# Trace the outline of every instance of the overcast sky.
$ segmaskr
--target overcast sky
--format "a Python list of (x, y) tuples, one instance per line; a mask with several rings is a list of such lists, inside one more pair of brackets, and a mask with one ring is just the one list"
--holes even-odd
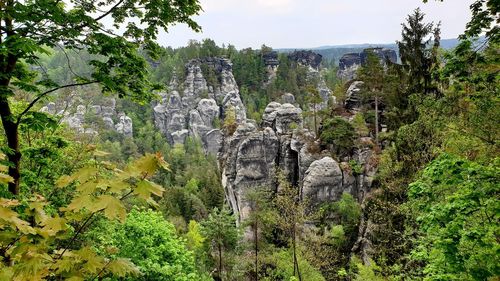
[(470, 0), (446, 0), (442, 3), (432, 0), (425, 4), (420, 0), (200, 0), (204, 11), (194, 19), (203, 27), (203, 33), (195, 33), (184, 25), (178, 25), (170, 28), (169, 33), (161, 33), (159, 40), (162, 45), (176, 47), (186, 45), (189, 39), (196, 39), (211, 38), (219, 44), (230, 43), (239, 48), (251, 47), (258, 48), (263, 44), (276, 48), (309, 48), (328, 45), (355, 44), (360, 43), (392, 43), (400, 38), (401, 24), (412, 10), (420, 6), (426, 15), (426, 21), (442, 21), (442, 38), (454, 38), (464, 31), (465, 24), (470, 18), (469, 5), (474, 1)]

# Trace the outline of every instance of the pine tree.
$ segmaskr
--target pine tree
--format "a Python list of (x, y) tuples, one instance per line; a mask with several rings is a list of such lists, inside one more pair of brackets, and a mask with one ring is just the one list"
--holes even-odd
[(408, 94), (427, 94), (437, 91), (432, 82), (432, 71), (437, 61), (437, 49), (439, 48), (440, 32), (440, 24), (428, 23), (423, 22), (425, 16), (418, 7), (407, 19), (407, 24), (403, 23), (402, 40), (397, 42), (398, 47), (402, 64), (409, 78)]
[(209, 215), (207, 220), (201, 223), (203, 236), (210, 242), (213, 249), (216, 250), (218, 258), (218, 274), (222, 281), (224, 266), (223, 252), (231, 251), (235, 248), (240, 238), (239, 231), (236, 225), (235, 219), (227, 208), (220, 210), (215, 207), (211, 214)]
[(358, 78), (364, 82), (363, 87), (365, 91), (365, 95), (369, 99), (373, 98), (375, 106), (375, 140), (378, 145), (379, 141), (379, 104), (380, 100), (383, 95), (385, 82), (385, 72), (384, 68), (379, 59), (372, 51), (368, 51), (367, 64), (359, 70)]

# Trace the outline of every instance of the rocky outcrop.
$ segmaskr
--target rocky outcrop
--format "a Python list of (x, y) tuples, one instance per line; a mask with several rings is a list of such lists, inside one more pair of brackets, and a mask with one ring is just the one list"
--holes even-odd
[(347, 53), (349, 54), (345, 54), (340, 58), (339, 63), (339, 69), (337, 73), (337, 76), (343, 80), (349, 80), (354, 79), (355, 76), (358, 69), (361, 65), (361, 58), (360, 53)]
[(330, 157), (325, 157), (311, 163), (305, 174), (302, 187), (302, 197), (307, 198), (317, 204), (317, 203), (329, 201), (335, 201), (339, 199), (343, 192), (343, 177), (342, 172), (338, 163)]
[(369, 51), (378, 56), (381, 61), (385, 63), (387, 60), (393, 63), (397, 63), (397, 56), (395, 51), (391, 49), (381, 48), (368, 48), (359, 53), (349, 53), (342, 56), (339, 61), (339, 69), (336, 75), (343, 80), (350, 80), (355, 79), (358, 68), (366, 63)]
[[(302, 110), (296, 105), (294, 96), (290, 94), (283, 94), (282, 103), (272, 102), (265, 108), (260, 125), (246, 118), (245, 109), (240, 97), (238, 87), (233, 76), (230, 61), (218, 58), (192, 60), (186, 66), (186, 79), (180, 83), (174, 78), (167, 92), (161, 94), (161, 101), (154, 105), (154, 116), (156, 125), (170, 143), (183, 143), (187, 137), (195, 137), (200, 139), (206, 152), (217, 155), (227, 201), (240, 222), (247, 218), (251, 210), (246, 196), (248, 192), (261, 187), (277, 191), (276, 172), (281, 171), (303, 197), (308, 199), (312, 209), (326, 201), (337, 200), (343, 192), (349, 192), (358, 197), (362, 185), (370, 181), (344, 167), (347, 163), (340, 163), (320, 151), (315, 135), (303, 128)], [(297, 62), (308, 67), (309, 71), (308, 75), (317, 75), (321, 77), (319, 68), (321, 56), (317, 56), (310, 52), (295, 53)], [(233, 112), (238, 125), (234, 133), (222, 132), (219, 126), (228, 114)], [(325, 90), (322, 94), (327, 102), (332, 96), (323, 81)], [(205, 79), (208, 70), (216, 78)], [(274, 66), (273, 54), (266, 58)]]
[(346, 92), (345, 108), (356, 111), (360, 109), (362, 100), (360, 94), (362, 85), (365, 84), (361, 81), (355, 81), (351, 83)]
[[(243, 123), (246, 119), (246, 111), (239, 94), (239, 90), (232, 72), (232, 64), (229, 60), (221, 58), (205, 58), (192, 60), (186, 64), (186, 78), (180, 86), (176, 78), (172, 80), (168, 92), (160, 93), (161, 101), (154, 106), (155, 125), (165, 136), (170, 144), (183, 143), (188, 136), (200, 139), (206, 151), (216, 155), (222, 147), (222, 133), (219, 127), (226, 114), (229, 110), (234, 111), (237, 123)], [(217, 77), (213, 86), (208, 84), (202, 69), (207, 69)]]
[(272, 101), (265, 109), (260, 126), (256, 126), (253, 122), (247, 122), (240, 124), (233, 135), (225, 139), (220, 160), (222, 171), (222, 180), (228, 202), (240, 222), (249, 216), (250, 204), (246, 198), (247, 192), (263, 187), (273, 191), (277, 191), (276, 174), (278, 170), (298, 189), (313, 209), (325, 202), (330, 202), (338, 200), (344, 191), (350, 193), (355, 197), (361, 196), (363, 190), (367, 190), (371, 184), (373, 177), (374, 169), (369, 167), (368, 163), (371, 156), (369, 149), (361, 150), (353, 155), (353, 159), (363, 167), (363, 173), (354, 172), (349, 163), (338, 162), (319, 150), (319, 144), (314, 135), (303, 128), (301, 109), (289, 103), (282, 104)]
[(132, 137), (133, 135), (133, 130), (132, 119), (129, 117), (125, 115), (123, 115), (119, 117), (119, 121), (118, 122), (115, 126), (117, 132), (122, 134), (126, 137)]
[(262, 54), (262, 58), (266, 67), (266, 72), (267, 76), (266, 81), (265, 81), (263, 86), (264, 88), (268, 86), (271, 82), (275, 80), (277, 74), (278, 66), (279, 68), (278, 52), (274, 51), (270, 51)]
[(322, 55), (321, 55), (309, 50), (297, 50), (299, 51), (295, 51), (288, 55), (289, 59), (296, 62), (301, 65), (306, 66), (312, 67), (314, 69), (319, 70), (322, 60)]
[[(73, 95), (70, 99), (56, 103), (52, 102), (41, 108), (40, 111), (61, 117), (61, 121), (79, 134), (96, 135), (103, 130), (113, 130), (127, 137), (133, 137), (133, 128), (132, 119), (122, 112), (118, 113), (116, 110), (116, 100), (113, 98), (108, 98), (97, 102), (91, 101), (88, 106), (83, 105), (84, 101), (81, 97)], [(117, 120), (116, 125), (114, 120)]]

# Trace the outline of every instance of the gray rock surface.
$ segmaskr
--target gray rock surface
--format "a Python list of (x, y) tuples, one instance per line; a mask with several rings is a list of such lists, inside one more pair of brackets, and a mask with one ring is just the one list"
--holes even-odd
[(347, 80), (351, 80), (356, 78), (356, 73), (359, 67), (366, 64), (367, 58), (370, 51), (374, 53), (384, 64), (386, 60), (388, 60), (393, 63), (397, 63), (397, 55), (395, 51), (391, 49), (381, 48), (368, 48), (359, 53), (349, 53), (342, 56), (339, 61), (339, 69), (337, 73), (338, 77), (345, 81)]
[(302, 187), (302, 197), (312, 201), (316, 204), (329, 201), (335, 201), (339, 199), (344, 190), (342, 183), (343, 175), (338, 163), (330, 157), (325, 157), (311, 163), (305, 174)]
[(295, 98), (293, 94), (289, 93), (286, 93), (281, 96), (281, 98), (283, 103), (295, 104)]
[(351, 83), (346, 92), (346, 96), (345, 105), (347, 109), (356, 110), (360, 110), (361, 104), (361, 97), (360, 95), (361, 89), (364, 83), (361, 81), (355, 81)]
[[(234, 110), (237, 123), (243, 123), (246, 119), (246, 111), (239, 94), (239, 90), (232, 72), (232, 64), (229, 60), (221, 58), (205, 58), (193, 60), (186, 64), (186, 79), (180, 84), (175, 77), (170, 84), (169, 91), (161, 94), (161, 101), (154, 106), (155, 125), (165, 136), (170, 143), (178, 143), (185, 140), (187, 136), (200, 139), (206, 152), (217, 155), (222, 146), (222, 133), (218, 126), (223, 122), (223, 118), (228, 110)], [(203, 67), (213, 70), (217, 78), (217, 85), (208, 85), (203, 73)]]
[(289, 59), (298, 63), (305, 66), (309, 66), (315, 69), (319, 69), (322, 59), (322, 55), (321, 55), (309, 50), (297, 50), (299, 51), (295, 51), (288, 55)]
[(120, 116), (119, 121), (115, 126), (117, 132), (122, 134), (126, 137), (132, 137), (133, 135), (133, 130), (132, 119), (129, 117), (125, 115), (121, 115), (123, 116)]

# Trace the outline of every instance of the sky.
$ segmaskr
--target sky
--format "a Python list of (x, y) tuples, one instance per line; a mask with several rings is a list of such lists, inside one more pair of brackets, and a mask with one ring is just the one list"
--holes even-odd
[(259, 48), (263, 44), (275, 48), (310, 48), (331, 45), (374, 43), (393, 43), (400, 38), (401, 26), (408, 14), (419, 6), (426, 15), (425, 21), (441, 22), (442, 38), (455, 38), (464, 31), (466, 22), (470, 19), (469, 6), (474, 0), (446, 0), (442, 2), (431, 0), (425, 4), (420, 0), (199, 0), (204, 11), (194, 18), (203, 30), (202, 34), (191, 31), (185, 24), (179, 24), (170, 28), (167, 33), (162, 32), (159, 37), (159, 43), (164, 46), (178, 47), (186, 45), (190, 39), (200, 40), (206, 38), (210, 38), (220, 45), (230, 43), (239, 49), (248, 47)]

